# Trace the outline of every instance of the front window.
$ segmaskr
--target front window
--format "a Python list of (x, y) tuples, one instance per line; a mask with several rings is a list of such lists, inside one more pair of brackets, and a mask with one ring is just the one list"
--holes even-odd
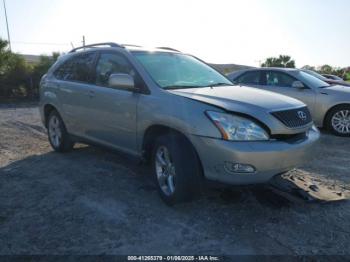
[(133, 54), (159, 86), (164, 89), (189, 88), (203, 87), (223, 85), (233, 85), (230, 81), (209, 66), (195, 58), (191, 56), (179, 53), (155, 52), (150, 52), (134, 51)]
[(293, 86), (293, 82), (297, 80), (296, 79), (287, 74), (286, 74), (282, 72), (273, 71), (270, 71), (266, 72), (266, 85), (269, 86), (287, 87), (291, 87)]
[(125, 58), (118, 54), (112, 53), (103, 53), (100, 57), (96, 67), (96, 84), (100, 86), (104, 86), (106, 87), (108, 86), (108, 82), (110, 75), (115, 74), (127, 74), (131, 75), (135, 77), (135, 73), (128, 61)]
[(309, 86), (316, 88), (323, 88), (331, 86), (327, 83), (315, 77), (308, 73), (302, 72), (304, 71), (300, 71), (298, 72), (299, 76), (299, 80), (306, 83)]

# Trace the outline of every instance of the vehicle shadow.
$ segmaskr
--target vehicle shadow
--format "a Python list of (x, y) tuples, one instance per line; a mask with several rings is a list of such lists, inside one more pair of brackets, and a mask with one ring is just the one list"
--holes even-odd
[[(145, 198), (152, 197), (158, 199), (157, 190), (150, 166), (145, 164), (141, 164), (137, 159), (115, 151), (109, 150), (95, 146), (77, 145), (71, 153), (63, 154), (52, 152), (40, 155), (31, 156), (0, 168), (0, 175), (11, 181), (12, 178), (19, 179), (19, 184), (22, 178), (25, 180), (31, 179), (31, 182), (44, 180), (48, 183), (52, 182), (52, 187), (61, 179), (68, 183), (72, 184), (79, 189), (85, 187), (88, 189), (97, 188), (103, 189), (99, 194), (109, 193), (114, 196), (118, 192), (113, 192), (115, 185), (119, 186), (123, 185), (123, 191), (128, 191), (128, 195), (135, 193), (131, 198), (135, 199), (140, 196), (140, 190), (144, 198), (148, 191), (151, 194)], [(301, 204), (325, 202), (312, 199), (297, 191), (285, 190), (286, 185), (289, 181), (280, 180), (281, 185), (275, 185), (267, 184), (244, 186), (230, 186), (206, 181), (202, 194), (199, 198), (199, 202), (215, 202), (226, 205), (245, 202), (243, 201), (256, 201), (258, 204), (277, 209)], [(89, 191), (84, 192), (88, 195)]]
[(34, 108), (38, 108), (39, 101), (15, 101), (11, 102), (7, 101), (2, 101), (0, 98), (0, 109), (19, 109), (30, 108), (28, 109)]
[[(300, 221), (310, 226), (304, 230), (312, 237), (316, 223), (317, 227), (326, 227), (331, 219), (335, 219), (333, 210), (349, 210), (342, 201), (325, 206), (315, 202), (302, 204), (292, 201), (284, 196), (277, 194), (266, 185), (242, 187), (207, 187), (200, 198), (189, 203), (180, 204), (170, 208), (163, 203), (159, 197), (149, 168), (139, 164), (133, 159), (121, 154), (91, 146), (78, 145), (72, 152), (65, 154), (50, 152), (25, 158), (0, 168), (0, 253), (14, 254), (24, 252), (65, 254), (70, 253), (88, 254), (111, 253), (117, 254), (134, 252), (149, 253), (157, 247), (163, 253), (186, 252), (221, 252), (227, 254), (243, 252), (262, 252), (291, 254), (295, 253), (287, 246), (311, 240), (301, 234), (295, 233), (295, 221)], [(288, 226), (289, 240), (284, 233)]]

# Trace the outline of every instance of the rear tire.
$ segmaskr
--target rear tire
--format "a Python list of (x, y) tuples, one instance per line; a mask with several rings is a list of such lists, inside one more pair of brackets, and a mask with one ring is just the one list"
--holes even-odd
[(152, 155), (152, 164), (155, 182), (160, 196), (165, 203), (171, 206), (175, 204), (192, 200), (201, 193), (202, 183), (202, 174), (200, 162), (194, 148), (187, 139), (182, 136), (175, 133), (172, 133), (158, 137), (156, 140)]
[(350, 105), (339, 105), (341, 106), (337, 106), (330, 110), (326, 117), (325, 122), (327, 129), (334, 134), (338, 136), (345, 137), (350, 137)]
[(68, 152), (72, 150), (74, 146), (74, 142), (71, 139), (67, 131), (64, 123), (58, 112), (54, 110), (49, 115), (47, 122), (48, 137), (50, 144), (55, 151), (58, 152)]

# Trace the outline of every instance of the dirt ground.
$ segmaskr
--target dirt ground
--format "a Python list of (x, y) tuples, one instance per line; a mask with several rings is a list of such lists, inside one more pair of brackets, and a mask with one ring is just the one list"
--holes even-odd
[[(329, 254), (350, 254), (350, 200), (327, 203), (310, 202), (300, 203), (292, 202), (268, 190), (265, 186), (237, 187), (229, 189), (207, 189), (203, 197), (196, 201), (169, 208), (161, 201), (149, 176), (149, 170), (125, 156), (94, 147), (78, 145), (73, 152), (66, 154), (53, 153), (49, 145), (45, 131), (41, 124), (37, 107), (33, 105), (0, 105), (0, 254), (207, 254), (223, 255), (234, 254), (295, 254), (300, 255)], [(317, 180), (330, 187), (335, 186), (345, 191), (350, 189), (350, 139), (336, 137), (323, 133), (312, 161), (300, 169), (294, 170), (294, 174)]]

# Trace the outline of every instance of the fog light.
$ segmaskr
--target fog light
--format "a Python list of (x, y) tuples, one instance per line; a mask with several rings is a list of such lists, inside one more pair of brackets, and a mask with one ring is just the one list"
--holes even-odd
[(254, 166), (246, 164), (237, 163), (225, 162), (225, 164), (224, 166), (227, 172), (232, 173), (254, 173), (256, 170)]

